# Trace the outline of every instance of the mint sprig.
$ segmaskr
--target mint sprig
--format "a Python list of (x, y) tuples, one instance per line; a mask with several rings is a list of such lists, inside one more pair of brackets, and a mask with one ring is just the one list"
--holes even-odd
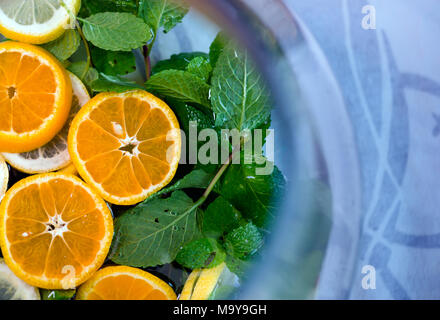
[(42, 45), (42, 47), (49, 51), (60, 61), (64, 61), (70, 58), (78, 49), (80, 45), (81, 39), (79, 33), (74, 29), (67, 29), (61, 37), (53, 41), (46, 44)]
[(190, 103), (195, 103), (210, 108), (209, 95), (210, 86), (204, 81), (195, 75), (189, 72), (177, 70), (165, 70), (154, 75), (145, 83), (147, 90), (165, 98), (171, 98), (180, 101)]
[(146, 267), (160, 265), (172, 262), (182, 247), (196, 238), (200, 236), (197, 221), (198, 204), (193, 202), (183, 191), (176, 191), (168, 199), (154, 199), (145, 203), (145, 202), (126, 212), (115, 220), (115, 236), (112, 245), (110, 259), (116, 263), (121, 264), (139, 267)]
[(212, 82), (212, 96), (211, 100), (213, 109), (216, 115), (216, 125), (221, 128), (236, 129), (240, 131), (247, 129), (255, 129), (267, 121), (270, 116), (271, 106), (268, 93), (262, 82), (260, 75), (247, 52), (238, 49), (233, 43), (229, 43), (220, 54), (213, 73)]
[(138, 18), (132, 14), (128, 13), (114, 12), (106, 12), (102, 13), (98, 13), (87, 18), (78, 18), (83, 24), (83, 32), (88, 41), (94, 44), (95, 46), (105, 50), (116, 51), (130, 51), (141, 47), (150, 40), (151, 36), (148, 26), (144, 23), (142, 19)]

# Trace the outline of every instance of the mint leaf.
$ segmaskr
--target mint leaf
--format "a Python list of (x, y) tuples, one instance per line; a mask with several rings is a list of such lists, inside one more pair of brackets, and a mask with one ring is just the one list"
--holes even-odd
[(197, 127), (199, 133), (202, 129), (210, 128), (214, 128), (214, 121), (213, 117), (208, 115), (204, 112), (192, 106), (188, 105), (184, 103), (173, 103), (172, 107), (178, 118), (182, 129), (183, 129), (189, 139), (189, 125), (191, 121), (197, 122)]
[(255, 129), (265, 122), (270, 116), (271, 107), (266, 89), (263, 85), (261, 81), (260, 75), (248, 56), (247, 52), (242, 52), (235, 48), (233, 45), (229, 44), (220, 55), (212, 77), (212, 86), (211, 97), (212, 107), (216, 115), (216, 124), (219, 128), (236, 129), (240, 131), (247, 129)]
[(94, 65), (98, 71), (111, 76), (123, 75), (131, 73), (136, 70), (136, 63), (134, 54), (132, 52), (114, 51), (109, 51), (94, 47), (91, 51)]
[(205, 235), (211, 237), (218, 238), (238, 227), (243, 223), (242, 217), (239, 211), (232, 206), (227, 200), (220, 196), (215, 200), (211, 203), (205, 211), (203, 218), (202, 230)]
[(223, 249), (218, 244), (216, 240), (207, 238), (203, 238), (194, 241), (188, 244), (180, 251), (176, 257), (177, 262), (184, 267), (192, 269), (205, 268), (211, 268), (217, 266), (221, 263), (225, 261), (226, 255)]
[(188, 9), (169, 0), (141, 0), (139, 3), (139, 17), (143, 18), (146, 23), (150, 26), (156, 35), (159, 29), (159, 28), (163, 27), (165, 33), (170, 31), (173, 28), (179, 23), (180, 23), (188, 11)]
[(96, 69), (90, 67), (84, 77), (84, 74), (86, 70), (87, 64), (85, 61), (78, 61), (80, 62), (75, 62), (71, 64), (67, 67), (67, 71), (68, 70), (80, 78), (83, 82), (88, 88), (90, 90), (91, 90), (90, 86), (94, 81), (98, 79), (99, 75), (99, 74)]
[[(285, 190), (285, 178), (276, 166), (273, 167), (273, 172), (269, 175), (260, 175), (256, 174), (256, 170), (259, 166), (254, 162), (251, 164), (231, 165), (225, 174), (222, 180), (217, 187), (217, 191), (237, 209), (240, 211), (244, 218), (248, 219), (259, 227), (263, 227), (273, 219), (278, 209)], [(272, 165), (269, 161), (269, 165)]]
[(90, 84), (92, 90), (96, 92), (124, 92), (136, 89), (144, 90), (144, 88), (136, 83), (122, 78), (117, 76), (112, 76), (101, 73), (99, 73), (99, 77)]
[(232, 256), (241, 259), (249, 257), (256, 253), (263, 245), (263, 239), (262, 235), (256, 226), (251, 223), (249, 223), (244, 226), (238, 228), (226, 235), (225, 240), (225, 245), (227, 253)]
[(136, 14), (137, 10), (137, 0), (82, 0), (81, 10), (79, 15), (82, 17), (86, 17), (96, 13), (105, 12), (126, 12)]
[(76, 292), (76, 289), (64, 290), (58, 290), (40, 289), (40, 292), (42, 300), (71, 300), (74, 296)]
[(42, 45), (42, 47), (52, 53), (58, 60), (62, 61), (66, 60), (72, 56), (79, 48), (81, 39), (77, 31), (73, 29), (67, 29), (61, 37), (51, 42)]
[(193, 59), (197, 57), (201, 57), (208, 58), (208, 54), (201, 52), (192, 52), (188, 53), (184, 53), (176, 54), (172, 55), (169, 59), (158, 61), (152, 70), (152, 74), (155, 74), (165, 70), (180, 70), (185, 71), (188, 65)]
[(186, 70), (191, 73), (197, 76), (201, 79), (205, 81), (207, 81), (211, 75), (212, 69), (211, 65), (208, 59), (206, 58), (201, 57), (197, 57), (193, 59), (192, 59), (189, 63)]
[(109, 12), (98, 13), (85, 19), (79, 18), (80, 21), (83, 22), (83, 32), (88, 41), (92, 42), (96, 46), (102, 49), (114, 51), (129, 51), (144, 46), (151, 37), (148, 26), (139, 18), (134, 15), (129, 13)]
[(210, 87), (202, 80), (196, 76), (188, 72), (176, 70), (165, 70), (154, 75), (145, 83), (147, 90), (164, 97), (175, 99), (179, 101), (191, 103), (196, 103), (206, 107), (211, 107), (208, 99)]
[(210, 62), (213, 67), (215, 67), (217, 63), (218, 59), (220, 55), (223, 51), (228, 42), (228, 40), (226, 36), (223, 32), (219, 32), (216, 37), (212, 43), (210, 47), (209, 56)]
[(159, 193), (163, 194), (172, 192), (176, 190), (180, 190), (184, 189), (193, 188), (203, 189), (207, 188), (211, 181), (214, 176), (214, 173), (208, 173), (201, 169), (197, 169), (199, 170), (194, 170), (188, 174), (183, 178), (175, 183), (173, 186), (163, 189)]
[(192, 188), (197, 189), (206, 189), (215, 175), (215, 173), (209, 173), (204, 170), (200, 169), (196, 169), (191, 172), (181, 179), (176, 182), (171, 186), (163, 189), (156, 193), (152, 195), (144, 201), (144, 203), (148, 202), (152, 199), (158, 198), (160, 195), (171, 193), (177, 190), (190, 189)]
[(145, 203), (145, 202), (127, 211), (115, 220), (115, 234), (110, 255), (110, 259), (115, 263), (137, 267), (146, 267), (160, 265), (172, 262), (182, 247), (199, 237), (199, 233), (197, 223), (197, 212), (191, 199), (182, 191), (176, 191), (169, 198), (163, 199), (154, 199)]

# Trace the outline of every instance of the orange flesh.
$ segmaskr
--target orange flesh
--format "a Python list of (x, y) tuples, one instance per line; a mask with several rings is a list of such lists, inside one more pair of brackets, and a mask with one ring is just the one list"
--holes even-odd
[(128, 197), (134, 195), (140, 195), (145, 190), (163, 181), (171, 169), (167, 159), (168, 150), (174, 145), (175, 141), (167, 141), (167, 135), (172, 128), (168, 119), (162, 110), (158, 108), (152, 108), (147, 102), (131, 97), (125, 98), (113, 97), (103, 101), (94, 109), (90, 112), (89, 117), (79, 125), (77, 133), (77, 149), (79, 157), (84, 161), (85, 167), (95, 182), (99, 183), (106, 192), (118, 197)]
[(58, 179), (53, 179), (46, 182), (32, 184), (16, 193), (11, 200), (7, 209), (7, 216), (5, 229), (11, 257), (29, 275), (40, 277), (44, 276), (53, 279), (62, 279), (66, 277), (65, 266), (73, 266), (76, 274), (80, 274), (85, 268), (94, 262), (101, 247), (101, 242), (105, 235), (104, 219), (101, 212), (96, 209), (96, 203), (90, 194), (82, 187), (68, 180)]
[(43, 124), (44, 120), (50, 116), (54, 109), (55, 99), (55, 95), (57, 88), (57, 84), (54, 73), (48, 66), (43, 64), (38, 58), (30, 56), (20, 52), (9, 52), (0, 52), (0, 131), (9, 132), (14, 132), (19, 134), (32, 131), (37, 129)]
[(127, 274), (119, 274), (112, 276), (108, 276), (102, 279), (93, 287), (93, 291), (89, 293), (87, 298), (90, 300), (168, 300), (166, 295), (161, 291), (154, 288), (151, 284), (144, 280)]

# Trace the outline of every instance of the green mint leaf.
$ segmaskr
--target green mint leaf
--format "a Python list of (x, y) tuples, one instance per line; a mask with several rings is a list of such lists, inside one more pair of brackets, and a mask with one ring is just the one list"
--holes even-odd
[(215, 175), (214, 171), (210, 173), (202, 169), (197, 169), (192, 171), (181, 179), (176, 182), (172, 185), (157, 192), (142, 202), (146, 203), (153, 199), (157, 198), (162, 195), (171, 193), (177, 190), (189, 189), (193, 188), (194, 189), (206, 189), (209, 185)]
[(71, 57), (78, 49), (80, 45), (81, 39), (78, 32), (73, 29), (68, 29), (62, 36), (55, 40), (51, 42), (42, 45), (42, 47), (50, 52), (60, 61), (64, 61)]
[(98, 71), (111, 76), (124, 75), (134, 72), (136, 69), (136, 64), (135, 57), (133, 52), (116, 51), (109, 51), (94, 47), (91, 51), (94, 65)]
[(162, 194), (169, 193), (178, 190), (193, 188), (204, 189), (208, 187), (211, 181), (214, 176), (212, 173), (208, 173), (201, 169), (197, 169), (199, 170), (194, 170), (178, 181), (172, 186), (164, 189), (159, 192)]
[(180, 251), (176, 257), (176, 262), (184, 267), (192, 269), (205, 268), (210, 268), (218, 266), (221, 263), (225, 261), (226, 255), (223, 249), (218, 244), (216, 240), (207, 238), (203, 238), (194, 241), (188, 244)]
[(184, 53), (176, 54), (172, 55), (169, 59), (163, 60), (156, 63), (152, 70), (152, 74), (155, 74), (165, 70), (180, 70), (185, 71), (188, 65), (194, 58), (199, 57), (208, 58), (208, 54), (201, 52), (191, 52), (189, 53)]
[(247, 52), (241, 52), (234, 46), (229, 44), (220, 55), (212, 76), (211, 100), (213, 109), (216, 114), (216, 124), (219, 128), (236, 129), (240, 131), (247, 129), (253, 129), (258, 127), (265, 122), (270, 116), (271, 107), (268, 94), (261, 81), (260, 75), (248, 56)]
[(285, 188), (286, 183), (284, 177), (278, 168), (270, 162), (266, 163), (269, 168), (273, 167), (273, 172), (267, 175), (257, 174), (257, 170), (260, 166), (254, 162), (251, 164), (231, 165), (220, 182), (217, 187), (217, 191), (237, 209), (240, 211), (243, 217), (251, 221), (259, 227), (263, 227), (273, 219), (279, 207)]
[(239, 211), (232, 206), (227, 200), (220, 196), (213, 201), (208, 207), (205, 211), (203, 218), (202, 230), (205, 235), (210, 237), (219, 238), (225, 234), (230, 232), (234, 229), (240, 226), (244, 221)]
[(81, 9), (79, 15), (81, 17), (87, 17), (93, 14), (104, 12), (126, 12), (136, 14), (137, 12), (137, 0), (82, 0), (82, 4)]
[(41, 299), (44, 300), (71, 300), (74, 296), (76, 292), (76, 289), (64, 290), (58, 290), (40, 289)]
[(226, 36), (223, 32), (219, 32), (216, 37), (212, 43), (210, 47), (209, 56), (210, 62), (213, 67), (215, 67), (217, 63), (219, 57), (223, 51), (228, 42), (228, 40)]
[(197, 209), (191, 199), (182, 191), (176, 191), (169, 198), (163, 199), (154, 199), (150, 201), (142, 203), (122, 215), (115, 220), (115, 234), (110, 255), (110, 259), (116, 263), (126, 265), (137, 267), (145, 267), (161, 265), (172, 262), (182, 247), (200, 236), (197, 223)]
[(171, 105), (179, 120), (182, 130), (184, 130), (189, 139), (189, 128), (190, 122), (197, 122), (197, 129), (199, 133), (202, 129), (210, 128), (214, 128), (214, 121), (213, 117), (198, 109), (194, 107), (184, 103), (173, 103)]
[(92, 83), (99, 78), (99, 74), (96, 69), (90, 67), (84, 77), (85, 72), (87, 67), (87, 63), (84, 61), (78, 61), (80, 62), (75, 62), (70, 64), (67, 68), (67, 70), (68, 70), (80, 78), (90, 91), (91, 91), (91, 83)]
[(139, 3), (139, 17), (143, 18), (146, 23), (150, 26), (156, 35), (159, 29), (159, 28), (163, 27), (165, 33), (170, 31), (173, 28), (179, 23), (180, 23), (188, 11), (188, 8), (182, 6), (170, 0), (141, 0)]
[(212, 70), (211, 64), (207, 58), (199, 57), (195, 57), (197, 58), (192, 59), (189, 63), (186, 70), (202, 79), (202, 80), (207, 81), (210, 77)]
[(255, 225), (251, 223), (249, 223), (244, 226), (239, 227), (226, 235), (225, 240), (225, 245), (227, 253), (232, 256), (241, 259), (250, 257), (254, 254), (262, 247), (263, 243), (263, 237), (261, 233)]
[(196, 76), (188, 72), (177, 70), (165, 70), (154, 75), (145, 83), (147, 90), (166, 98), (176, 99), (176, 100), (189, 103), (195, 103), (209, 108), (210, 104), (208, 99), (210, 87), (202, 80)]
[(99, 73), (99, 78), (93, 81), (90, 85), (92, 90), (96, 92), (123, 92), (130, 91), (136, 89), (144, 90), (145, 88), (141, 86), (136, 83), (122, 78), (117, 76), (112, 76), (101, 73)]
[(134, 15), (129, 13), (110, 12), (98, 13), (85, 19), (78, 19), (83, 22), (83, 32), (87, 40), (93, 43), (95, 46), (105, 50), (118, 51), (131, 51), (132, 49), (136, 49), (146, 44), (151, 37), (148, 26), (139, 18)]

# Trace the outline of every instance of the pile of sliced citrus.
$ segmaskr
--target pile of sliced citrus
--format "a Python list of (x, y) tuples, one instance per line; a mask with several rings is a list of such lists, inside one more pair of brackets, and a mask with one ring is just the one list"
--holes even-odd
[[(124, 93), (102, 93), (91, 99), (88, 91), (79, 78), (68, 72), (56, 58), (44, 49), (35, 45), (56, 39), (63, 33), (72, 15), (79, 10), (80, 0), (1, 0), (0, 5), (0, 33), (9, 38), (21, 42), (7, 41), (0, 43), (0, 242), (4, 262), (0, 260), (0, 286), (7, 286), (9, 297), (38, 299), (39, 295), (35, 288), (62, 289), (79, 288), (77, 299), (176, 299), (176, 295), (169, 285), (145, 271), (125, 266), (100, 268), (106, 259), (113, 236), (113, 218), (108, 204), (131, 205), (142, 201), (168, 184), (177, 170), (181, 148), (179, 124), (175, 115), (163, 101), (145, 91), (137, 90)], [(15, 169), (28, 175), (8, 189), (9, 169), (6, 162)]]

